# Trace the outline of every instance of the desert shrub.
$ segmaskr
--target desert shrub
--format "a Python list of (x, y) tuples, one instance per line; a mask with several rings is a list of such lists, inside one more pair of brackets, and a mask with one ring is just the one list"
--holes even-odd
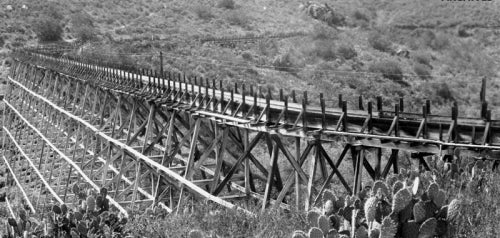
[(75, 30), (75, 35), (78, 40), (82, 42), (86, 42), (93, 41), (97, 38), (97, 34), (94, 28), (86, 26), (84, 27), (80, 27)]
[(369, 71), (376, 73), (380, 73), (386, 78), (396, 81), (401, 81), (403, 78), (403, 73), (401, 68), (397, 62), (390, 60), (384, 60), (377, 62), (369, 66)]
[(457, 31), (457, 35), (460, 37), (471, 37), (469, 36), (473, 35), (468, 32), (466, 27), (462, 25), (458, 27)]
[(321, 40), (330, 39), (330, 40), (339, 38), (338, 37), (338, 32), (336, 32), (334, 28), (327, 26), (323, 24), (315, 24), (313, 27), (312, 33), (311, 34), (311, 38), (314, 40)]
[(253, 60), (253, 58), (252, 54), (246, 51), (241, 54), (242, 58), (246, 60), (251, 61)]
[(351, 59), (357, 56), (357, 52), (355, 50), (353, 46), (345, 44), (341, 44), (343, 45), (338, 46), (337, 50), (337, 54), (343, 58), (346, 59)]
[(61, 13), (59, 5), (55, 2), (52, 2), (51, 4), (50, 2), (44, 10), (42, 14), (46, 16), (61, 21), (64, 17), (65, 16)]
[(431, 58), (429, 54), (422, 52), (417, 51), (412, 54), (412, 57), (415, 62), (419, 64), (430, 66), (430, 64)]
[(390, 47), (392, 46), (391, 42), (379, 33), (374, 32), (370, 34), (368, 38), (368, 43), (375, 49), (384, 52), (390, 52), (392, 48)]
[(94, 25), (94, 20), (91, 15), (88, 14), (84, 12), (78, 12), (80, 13), (73, 14), (71, 18), (71, 23), (73, 26), (74, 27), (80, 27), (84, 26), (89, 27), (93, 27)]
[(449, 87), (446, 83), (443, 82), (437, 85), (436, 86), (436, 95), (441, 99), (445, 101), (453, 101), (455, 100), (451, 91)]
[(45, 17), (34, 22), (34, 30), (36, 34), (38, 39), (43, 42), (47, 42), (56, 41), (60, 40), (62, 37), (63, 29), (60, 23), (57, 19)]
[(429, 67), (426, 65), (418, 63), (415, 63), (413, 67), (413, 71), (422, 79), (426, 79), (431, 78), (431, 75)]
[(259, 54), (267, 56), (273, 56), (277, 54), (279, 50), (279, 48), (275, 40), (269, 39), (267, 40), (263, 40), (258, 42), (257, 45), (257, 50), (259, 53)]
[(246, 14), (242, 11), (232, 11), (226, 15), (226, 19), (230, 25), (236, 25), (242, 27), (248, 27), (248, 26), (250, 23), (250, 19), (247, 14)]
[(295, 72), (297, 68), (293, 68), (296, 66), (296, 59), (291, 51), (286, 52), (286, 53), (276, 56), (272, 63), (275, 69), (277, 70), (289, 72)]
[(357, 9), (358, 10), (355, 10), (353, 14), (353, 18), (357, 20), (360, 20), (368, 22), (370, 21), (369, 17), (363, 12)]
[(219, 0), (218, 4), (217, 5), (218, 7), (223, 8), (230, 9), (234, 9), (235, 7), (235, 5), (234, 0)]
[(329, 40), (315, 40), (312, 45), (307, 44), (305, 47), (306, 54), (307, 54), (313, 57), (318, 57), (328, 61), (331, 60), (335, 59), (337, 54), (336, 51), (335, 43), (333, 41)]
[(204, 20), (208, 20), (214, 17), (214, 16), (210, 8), (207, 7), (202, 5), (197, 5), (193, 7), (193, 11), (196, 15), (199, 18)]
[(435, 50), (442, 50), (446, 48), (450, 43), (449, 37), (447, 34), (443, 33), (437, 33), (434, 38), (430, 41), (429, 47), (430, 47)]

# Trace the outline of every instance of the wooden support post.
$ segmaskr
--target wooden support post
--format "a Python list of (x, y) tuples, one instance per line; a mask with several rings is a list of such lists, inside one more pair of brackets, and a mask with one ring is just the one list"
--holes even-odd
[(342, 103), (342, 108), (343, 114), (342, 121), (343, 131), (346, 132), (348, 127), (348, 116), (347, 107), (347, 103), (348, 102), (344, 101)]
[(307, 111), (306, 102), (303, 97), (302, 102), (302, 125), (303, 131), (307, 131), (307, 125), (308, 127), (307, 120)]
[(364, 161), (364, 150), (361, 145), (361, 147), (354, 148), (357, 150), (360, 150), (356, 153), (355, 164), (354, 182), (353, 191), (354, 195), (358, 194), (361, 190), (362, 183), (361, 185), (362, 179), (362, 172)]
[(262, 210), (263, 211), (266, 209), (268, 202), (270, 198), (270, 195), (272, 188), (274, 180), (274, 174), (276, 170), (278, 163), (278, 153), (279, 155), (278, 147), (277, 145), (273, 145), (271, 157), (271, 167), (270, 167), (267, 179), (266, 184), (263, 201)]
[(359, 95), (358, 100), (358, 106), (359, 110), (364, 110), (363, 99), (362, 95)]
[(377, 96), (377, 110), (380, 114), (381, 111), (382, 113), (383, 107), (382, 97), (381, 96)]
[(399, 99), (399, 110), (400, 112), (404, 112), (404, 100), (401, 96)]
[(381, 178), (382, 173), (381, 169), (382, 163), (382, 148), (376, 148), (376, 157), (375, 174), (375, 179), (377, 180)]
[[(310, 209), (314, 186), (314, 180), (316, 176), (316, 172), (317, 162), (319, 161), (320, 157), (320, 152), (318, 147), (314, 145), (314, 156), (310, 156), (309, 169), (309, 179), (307, 185), (307, 193), (305, 203), (305, 211), (307, 211)], [(315, 141), (311, 143), (318, 143)]]
[[(300, 179), (299, 175), (297, 171), (294, 172), (295, 178), (295, 206), (298, 211), (300, 210)], [(300, 164), (300, 159), (301, 155), (300, 151), (301, 139), (300, 137), (295, 137), (295, 158), (296, 158), (298, 163)]]
[(325, 105), (325, 101), (323, 97), (323, 93), (320, 93), (320, 104), (322, 117), (321, 118), (321, 123), (323, 131), (325, 128), (326, 130), (326, 122)]
[[(244, 160), (244, 166), (245, 186), (245, 194), (247, 197), (248, 200), (250, 193), (251, 189), (250, 185), (252, 181), (251, 182), (250, 167), (250, 159), (247, 157), (245, 157)], [(242, 141), (243, 139), (243, 148), (245, 152), (248, 148), (249, 142), (248, 132), (249, 133), (247, 129), (240, 129), (243, 130)], [(270, 174), (273, 172), (271, 171), (269, 174)]]

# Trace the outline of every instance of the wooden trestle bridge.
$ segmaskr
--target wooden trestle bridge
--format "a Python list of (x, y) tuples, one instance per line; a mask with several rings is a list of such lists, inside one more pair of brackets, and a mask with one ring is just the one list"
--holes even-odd
[[(127, 216), (127, 208), (138, 206), (154, 206), (171, 211), (179, 208), (187, 197), (212, 201), (226, 207), (244, 210), (242, 201), (253, 201), (263, 207), (309, 209), (324, 189), (331, 186), (333, 179), (339, 180), (349, 194), (360, 192), (363, 175), (376, 179), (398, 171), (398, 155), (408, 151), (420, 164), (421, 168), (429, 168), (425, 156), (437, 155), (447, 158), (458, 151), (496, 160), (500, 147), (500, 121), (491, 120), (485, 97), (484, 81), (481, 96), (483, 102), (480, 118), (459, 118), (457, 107), (452, 108), (450, 116), (431, 115), (429, 102), (424, 106), (421, 114), (403, 112), (402, 107), (396, 104), (394, 110), (383, 111), (381, 99), (376, 104), (360, 102), (360, 110), (347, 110), (346, 102), (339, 99), (339, 108), (325, 108), (324, 97), (319, 98), (320, 106), (310, 106), (306, 94), (298, 104), (294, 95), (274, 97), (269, 93), (253, 92), (253, 88), (224, 89), (221, 84), (175, 74), (126, 71), (85, 59), (72, 59), (56, 57), (46, 52), (31, 49), (13, 52), (14, 63), (8, 77), (8, 91), (4, 99), (5, 107), (3, 119), (3, 160), (8, 167), (10, 175), (22, 192), (27, 204), (33, 212), (40, 212), (49, 203), (69, 203), (73, 201), (71, 188), (75, 183), (91, 189), (107, 188), (111, 205)], [(336, 142), (340, 139), (344, 140), (341, 155), (334, 158), (323, 145)], [(353, 171), (348, 176), (337, 169), (347, 158), (352, 157)], [(375, 159), (367, 160), (368, 153)], [(285, 174), (284, 167), (292, 171)]]

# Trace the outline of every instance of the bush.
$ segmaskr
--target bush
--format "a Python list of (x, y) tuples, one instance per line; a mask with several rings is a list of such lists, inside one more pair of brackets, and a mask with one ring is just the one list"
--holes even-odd
[(357, 20), (360, 20), (368, 22), (370, 21), (369, 17), (363, 12), (359, 10), (355, 10), (353, 14), (353, 18)]
[(452, 93), (447, 84), (443, 82), (443, 83), (435, 86), (437, 86), (436, 89), (437, 89), (436, 92), (437, 96), (438, 96), (445, 101), (453, 101), (455, 100)]
[(373, 48), (383, 52), (389, 52), (392, 50), (391, 45), (392, 47), (392, 43), (380, 34), (378, 33), (371, 33), (368, 38), (368, 42)]
[(64, 18), (63, 14), (61, 14), (60, 8), (58, 4), (55, 2), (53, 2), (49, 4), (44, 11), (44, 15), (50, 18), (52, 18), (60, 21), (61, 20)]
[(327, 26), (323, 24), (315, 24), (313, 27), (313, 29), (311, 35), (312, 39), (317, 40), (323, 40), (328, 39), (332, 40), (334, 39), (338, 39), (338, 33), (334, 28)]
[(235, 5), (234, 0), (220, 0), (217, 5), (218, 7), (223, 8), (230, 9), (234, 9), (235, 7)]
[(431, 75), (429, 67), (423, 64), (417, 63), (413, 66), (414, 73), (415, 72), (419, 77), (419, 78), (423, 79), (427, 79), (431, 78)]
[(287, 53), (276, 56), (272, 63), (275, 69), (278, 70), (288, 72), (294, 72), (295, 70), (294, 66), (295, 66), (293, 57), (291, 53), (289, 52), (287, 52)]
[(63, 29), (58, 20), (53, 18), (42, 18), (33, 24), (35, 28), (34, 30), (36, 34), (39, 41), (46, 42), (59, 41), (62, 37)]
[(328, 61), (336, 58), (336, 50), (334, 42), (329, 40), (317, 40), (313, 42), (312, 48), (308, 49), (307, 48), (307, 53), (312, 56), (321, 58)]
[(412, 54), (413, 58), (413, 59), (416, 63), (424, 65), (431, 66), (430, 62), (431, 60), (431, 58), (429, 54), (421, 52), (416, 52)]
[(244, 12), (240, 11), (233, 11), (226, 15), (226, 19), (230, 25), (237, 25), (241, 27), (246, 27), (248, 26), (250, 22), (250, 18)]
[(78, 40), (82, 42), (87, 42), (96, 40), (97, 36), (96, 31), (91, 27), (79, 27), (79, 28), (75, 30), (75, 35)]
[(72, 26), (76, 28), (77, 27), (93, 27), (94, 25), (94, 19), (88, 14), (84, 12), (82, 13), (77, 13), (72, 15), (71, 20)]
[(214, 16), (211, 11), (210, 8), (205, 7), (207, 6), (200, 5), (198, 5), (193, 7), (193, 10), (197, 17), (204, 20), (208, 20), (214, 17)]
[(3, 47), (5, 43), (4, 37), (2, 36), (0, 36), (0, 47)]
[(369, 70), (370, 71), (376, 73), (380, 73), (386, 78), (396, 81), (400, 81), (403, 79), (402, 70), (398, 63), (390, 60), (383, 60), (370, 65)]
[(357, 53), (353, 47), (353, 46), (345, 44), (341, 44), (337, 49), (337, 54), (344, 58), (345, 60), (351, 59), (357, 56)]
[(435, 35), (435, 36), (431, 41), (429, 46), (433, 49), (436, 50), (441, 50), (446, 48), (450, 44), (449, 37), (447, 34), (443, 33), (439, 33)]

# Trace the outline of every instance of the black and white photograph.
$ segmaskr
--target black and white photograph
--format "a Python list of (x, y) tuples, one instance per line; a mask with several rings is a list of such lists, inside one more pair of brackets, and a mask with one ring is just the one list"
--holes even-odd
[(0, 238), (500, 238), (500, 0), (87, 0), (0, 0)]

